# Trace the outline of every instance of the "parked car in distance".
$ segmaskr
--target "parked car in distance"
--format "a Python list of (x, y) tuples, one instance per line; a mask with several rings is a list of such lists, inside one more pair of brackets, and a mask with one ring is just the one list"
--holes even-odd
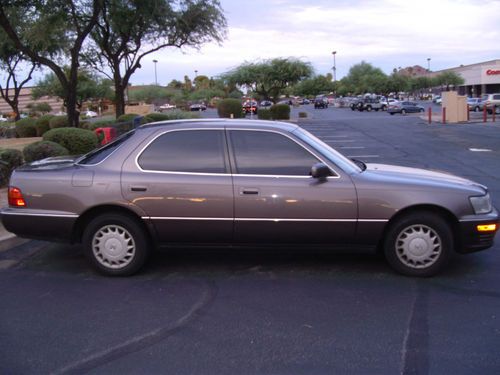
[(197, 119), (169, 121), (140, 126), (105, 146), (80, 157), (49, 158), (19, 167), (12, 174), (8, 191), (8, 206), (0, 211), (3, 227), (21, 237), (82, 243), (86, 256), (100, 272), (110, 275), (129, 275), (138, 271), (144, 264), (151, 250), (159, 246), (200, 245), (266, 246), (280, 244), (304, 247), (319, 246), (346, 251), (382, 252), (391, 266), (403, 275), (430, 276), (440, 271), (454, 254), (482, 250), (492, 246), (499, 221), (498, 212), (492, 205), (487, 187), (469, 180), (441, 172), (379, 164), (370, 164), (350, 160), (295, 124), (257, 120)]
[(94, 111), (88, 110), (84, 112), (83, 115), (89, 118), (94, 118), (98, 116), (98, 113)]
[(363, 99), (358, 101), (357, 103), (357, 107), (356, 109), (361, 112), (365, 110), (369, 112), (373, 110), (378, 111), (380, 110), (385, 111), (387, 108), (387, 103), (379, 100), (380, 99), (365, 98)]
[(176, 109), (176, 105), (168, 103), (165, 103), (158, 108), (159, 112), (162, 112), (171, 110)]
[(260, 106), (263, 107), (269, 107), (273, 105), (273, 102), (269, 100), (264, 100), (260, 102)]
[(323, 109), (328, 108), (328, 99), (324, 97), (316, 97), (314, 101), (314, 108), (317, 109)]
[(7, 118), (2, 115), (0, 115), (0, 122), (7, 122), (8, 120), (8, 118)]
[(481, 98), (467, 98), (467, 104), (470, 112), (471, 111), (478, 112), (482, 110), (483, 108), (483, 104)]
[(301, 98), (303, 99), (298, 100), (298, 104), (302, 105), (306, 105), (311, 103), (310, 102), (309, 99), (305, 98)]
[(244, 114), (249, 114), (251, 113), (256, 114), (258, 109), (258, 106), (257, 101), (245, 101), (242, 106), (243, 110), (246, 113)]
[(415, 102), (405, 101), (401, 102), (390, 104), (387, 110), (388, 114), (394, 115), (395, 113), (399, 113), (403, 114), (410, 113), (425, 112), (425, 108), (419, 105)]
[(442, 104), (442, 100), (441, 96), (437, 96), (433, 99), (433, 103), (440, 105)]
[(492, 114), (493, 110), (495, 111), (495, 114), (500, 114), (500, 93), (496, 93), (492, 94), (484, 94), (481, 99), (483, 106), (486, 106), (489, 114)]
[(205, 104), (201, 103), (193, 103), (195, 104), (191, 104), (189, 108), (190, 108), (190, 111), (205, 111), (207, 108)]

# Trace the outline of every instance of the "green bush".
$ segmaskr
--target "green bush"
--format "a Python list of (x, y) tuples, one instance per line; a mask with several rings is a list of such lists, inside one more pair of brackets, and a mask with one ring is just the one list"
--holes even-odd
[(245, 116), (243, 110), (241, 101), (238, 99), (222, 99), (217, 104), (217, 109), (219, 117), (224, 118), (230, 118), (232, 114), (234, 118), (244, 118)]
[(98, 139), (95, 133), (89, 130), (77, 128), (71, 128), (67, 128), (53, 129), (44, 134), (43, 139), (45, 141), (49, 141), (57, 143), (67, 149), (71, 155), (85, 154), (95, 148), (98, 143)]
[(299, 112), (299, 118), (307, 118), (308, 116), (307, 117), (307, 112)]
[(271, 112), (270, 110), (261, 108), (257, 110), (258, 119), (265, 120), (270, 120), (272, 119)]
[(17, 167), (23, 164), (23, 159), (22, 154), (19, 150), (11, 149), (0, 149), (0, 186), (4, 186), (8, 184), (11, 175), (13, 170)]
[(17, 135), (22, 138), (27, 137), (36, 137), (37, 133), (37, 131), (35, 125), (35, 120), (30, 118), (26, 118), (20, 120), (15, 123)]
[(35, 123), (36, 131), (38, 137), (43, 136), (43, 134), (49, 130), (50, 130), (50, 120), (56, 116), (50, 115), (44, 115), (37, 119)]
[(133, 113), (128, 113), (130, 114), (124, 114), (120, 116), (117, 118), (117, 122), (124, 122), (133, 121), (136, 117), (140, 117), (141, 115)]
[(0, 123), (0, 137), (3, 138), (15, 138), (19, 135), (17, 135), (16, 127), (14, 123)]
[(69, 155), (69, 150), (57, 143), (49, 141), (40, 141), (29, 145), (24, 148), (23, 151), (24, 158), (26, 162), (30, 162), (43, 159), (50, 157)]
[(54, 116), (53, 118), (49, 120), (49, 125), (51, 129), (69, 127), (69, 121), (67, 117), (68, 116)]
[(290, 106), (285, 104), (275, 104), (277, 105), (272, 105), (270, 108), (271, 115), (273, 120), (286, 120), (290, 119)]
[(99, 121), (89, 122), (81, 122), (80, 124), (80, 128), (93, 131), (98, 128), (111, 127), (115, 124), (115, 120), (97, 120)]

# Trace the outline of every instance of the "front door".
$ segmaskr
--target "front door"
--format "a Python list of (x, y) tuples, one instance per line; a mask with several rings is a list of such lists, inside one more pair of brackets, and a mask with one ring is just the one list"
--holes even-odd
[(332, 176), (322, 181), (312, 178), (309, 174), (312, 166), (322, 160), (297, 140), (278, 132), (268, 131), (235, 129), (228, 131), (232, 161), (235, 204), (235, 242), (244, 243), (258, 242), (263, 243), (281, 242), (286, 243), (332, 243), (345, 244), (352, 242), (357, 220), (357, 196), (352, 182), (348, 175), (332, 170)]
[(153, 223), (159, 239), (163, 243), (207, 243), (230, 242), (232, 238), (233, 222), (233, 193), (232, 180), (229, 170), (224, 129), (190, 129), (167, 131), (159, 134), (144, 149), (132, 154), (124, 163), (122, 174), (122, 193), (131, 203), (140, 207), (146, 214), (145, 218)]

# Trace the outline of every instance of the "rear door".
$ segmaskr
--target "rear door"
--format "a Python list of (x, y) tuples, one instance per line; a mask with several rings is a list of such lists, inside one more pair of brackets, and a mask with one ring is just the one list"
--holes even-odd
[(122, 193), (131, 203), (140, 207), (146, 214), (145, 220), (152, 222), (162, 243), (215, 243), (231, 241), (233, 226), (233, 196), (232, 179), (230, 174), (224, 128), (205, 129), (178, 129), (158, 133), (144, 146), (125, 161), (122, 171)]

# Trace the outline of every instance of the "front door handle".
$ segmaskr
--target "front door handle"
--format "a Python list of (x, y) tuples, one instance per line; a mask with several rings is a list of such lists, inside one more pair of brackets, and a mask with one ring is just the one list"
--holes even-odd
[(147, 187), (143, 186), (131, 186), (130, 189), (132, 192), (143, 192), (147, 191)]
[(243, 195), (258, 195), (259, 193), (259, 189), (255, 188), (241, 188), (240, 190), (240, 194)]

